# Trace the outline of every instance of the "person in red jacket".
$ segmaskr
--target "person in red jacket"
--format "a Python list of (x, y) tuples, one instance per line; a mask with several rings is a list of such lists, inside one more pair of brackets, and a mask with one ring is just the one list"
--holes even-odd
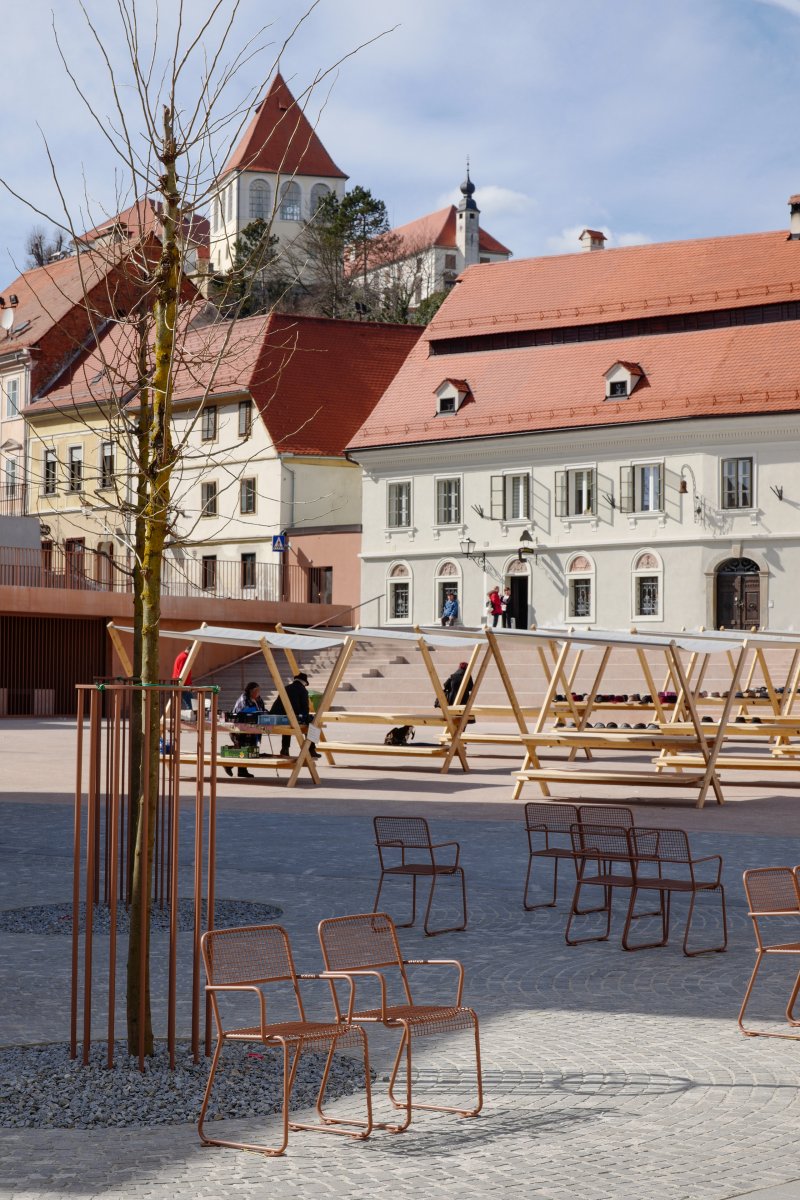
[(500, 595), (496, 586), (488, 593), (487, 606), (487, 613), (493, 617), (493, 627), (497, 627), (499, 621), (503, 613), (502, 601)]
[[(181, 681), (181, 675), (191, 650), (191, 646), (187, 646), (177, 655), (172, 668), (172, 680), (177, 682), (180, 681), (187, 685), (192, 685), (191, 669), (187, 674), (185, 678)], [(191, 691), (182, 691), (181, 696), (181, 707), (182, 709), (191, 711), (192, 706), (191, 701)]]

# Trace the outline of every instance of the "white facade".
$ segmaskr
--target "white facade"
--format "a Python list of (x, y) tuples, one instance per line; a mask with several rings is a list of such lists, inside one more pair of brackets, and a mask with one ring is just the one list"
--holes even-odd
[[(458, 591), (463, 624), (478, 625), (485, 617), (486, 594), (495, 583), (513, 587), (517, 624), (564, 624), (626, 629), (633, 625), (656, 630), (744, 623), (786, 630), (800, 629), (796, 582), (800, 575), (799, 485), (795, 484), (800, 418), (793, 414), (643, 424), (363, 450), (353, 454), (364, 467), (362, 596), (383, 595), (383, 601), (362, 619), (391, 624), (426, 624), (439, 619), (443, 591)], [(734, 594), (719, 572), (737, 562), (731, 578), (747, 573), (747, 596), (738, 582)], [(472, 559), (463, 557), (460, 542), (473, 540)], [(537, 553), (519, 555), (521, 545)]]

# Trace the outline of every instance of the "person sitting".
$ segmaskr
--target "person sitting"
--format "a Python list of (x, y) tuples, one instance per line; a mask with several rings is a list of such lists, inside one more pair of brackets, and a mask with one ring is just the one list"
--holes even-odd
[(459, 612), (458, 600), (455, 592), (451, 591), (446, 594), (446, 598), (443, 607), (441, 617), (441, 623), (442, 627), (452, 627), (456, 622), (458, 618)]
[[(260, 685), (255, 682), (250, 682), (235, 703), (231, 714), (234, 720), (238, 715), (250, 714), (265, 710), (265, 705), (260, 693)], [(231, 739), (234, 747), (260, 747), (261, 734), (245, 734), (236, 732), (231, 734)], [(253, 774), (244, 767), (239, 766), (237, 770), (238, 777), (254, 778)], [(225, 765), (224, 770), (228, 776), (232, 776), (232, 768)]]
[[(308, 677), (305, 672), (298, 672), (286, 687), (286, 694), (294, 714), (301, 725), (309, 723), (311, 706), (307, 689)], [(288, 757), (290, 753), (291, 734), (284, 734), (281, 738), (281, 757)], [(282, 699), (279, 695), (273, 703), (270, 709), (270, 713), (280, 715), (286, 712)], [(311, 757), (315, 758), (320, 757), (316, 747), (312, 743), (310, 751)]]
[[(453, 705), (456, 701), (463, 680), (468, 667), (468, 662), (460, 662), (458, 668), (442, 683), (442, 689), (448, 704)], [(466, 704), (474, 685), (471, 674), (468, 678), (460, 703)], [(441, 707), (437, 698), (434, 703), (434, 707)]]

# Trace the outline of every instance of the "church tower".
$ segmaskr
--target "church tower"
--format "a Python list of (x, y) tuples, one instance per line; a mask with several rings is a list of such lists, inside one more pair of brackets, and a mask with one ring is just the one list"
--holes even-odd
[(212, 197), (210, 219), (210, 254), (212, 271), (223, 273), (231, 268), (235, 242), (246, 225), (257, 219), (272, 221), (272, 233), (278, 237), (280, 246), (290, 244), (313, 214), (322, 198), (331, 192), (343, 197), (347, 177), (333, 161), (282, 76), (277, 73), (245, 132), (216, 181), (216, 192)]
[(474, 199), (475, 186), (469, 176), (469, 162), (467, 162), (466, 177), (460, 187), (461, 197), (456, 214), (456, 246), (461, 259), (460, 269), (479, 263), (480, 254), (480, 212)]

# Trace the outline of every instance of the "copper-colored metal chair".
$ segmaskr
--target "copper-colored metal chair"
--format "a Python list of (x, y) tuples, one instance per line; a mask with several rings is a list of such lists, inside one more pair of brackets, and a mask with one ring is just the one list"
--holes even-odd
[[(374, 1124), (394, 1132), (403, 1132), (411, 1122), (413, 1109), (452, 1112), (464, 1117), (474, 1117), (481, 1111), (483, 1100), (478, 1019), (474, 1011), (461, 1005), (464, 974), (460, 961), (447, 959), (427, 960), (403, 959), (392, 919), (384, 912), (325, 919), (318, 925), (321, 948), (338, 1015), (345, 1023), (376, 1024), (401, 1031), (401, 1039), (389, 1081), (388, 1094), (392, 1105), (405, 1113), (401, 1124)], [(468, 1108), (416, 1103), (412, 1099), (412, 1044), (414, 1039), (426, 1034), (438, 1035), (469, 1030), (474, 1036), (477, 1089), (477, 1103)], [(414, 1002), (407, 972), (407, 966), (453, 966), (457, 972), (455, 1003), (445, 1006)], [(374, 1009), (356, 1005), (356, 990), (361, 991), (369, 979), (379, 987), (380, 1005)], [(346, 980), (351, 984), (350, 1002), (343, 1008), (336, 990), (336, 980)], [(398, 1101), (394, 1090), (399, 1070), (405, 1055), (405, 1098)], [(390, 988), (396, 993), (399, 1004), (390, 995)]]
[[(210, 998), (217, 1031), (217, 1041), (198, 1121), (198, 1130), (202, 1143), (256, 1151), (272, 1157), (284, 1154), (290, 1131), (309, 1129), (363, 1139), (368, 1137), (373, 1128), (367, 1039), (363, 1030), (355, 1024), (343, 1022), (337, 1014), (330, 1022), (309, 1021), (306, 1017), (299, 985), (300, 981), (323, 978), (317, 974), (300, 974), (296, 972), (288, 936), (282, 927), (275, 924), (208, 931), (204, 934), (201, 942), (208, 983), (205, 989)], [(282, 1136), (278, 1146), (243, 1143), (209, 1137), (204, 1131), (204, 1122), (221, 1053), (227, 1041), (255, 1043), (281, 1051), (283, 1063)], [(365, 1070), (366, 1120), (362, 1122), (337, 1119), (325, 1115), (322, 1105), (335, 1051), (340, 1048), (361, 1048)], [(289, 1105), (300, 1057), (305, 1049), (328, 1050), (316, 1104), (322, 1125), (306, 1125), (289, 1122)], [(220, 1009), (220, 994), (254, 993), (257, 998), (259, 1023), (247, 1027), (225, 1028)], [(266, 1000), (262, 984), (288, 983), (294, 991), (293, 1019), (268, 1022)]]
[[(431, 879), (431, 884), (423, 924), (426, 936), (464, 930), (467, 925), (467, 902), (464, 870), (460, 865), (460, 847), (458, 842), (432, 843), (428, 822), (421, 817), (375, 817), (373, 822), (381, 872), (373, 909), (377, 912), (385, 876), (410, 876), (412, 881), (412, 913), (410, 922), (398, 923), (398, 928), (407, 928), (415, 925), (417, 880), (419, 876)], [(460, 877), (463, 923), (452, 927), (435, 929), (428, 927), (437, 880), (442, 877)], [(443, 856), (440, 851), (454, 849), (454, 855)]]
[[(631, 830), (620, 826), (584, 823), (574, 823), (570, 830), (576, 873), (576, 882), (569, 916), (565, 932), (565, 940), (568, 945), (576, 945), (591, 941), (606, 941), (610, 936), (613, 893), (615, 889), (632, 889), (634, 885), (634, 856), (631, 841)], [(576, 938), (570, 936), (575, 917), (604, 912), (606, 919), (605, 932), (598, 935)], [(598, 907), (585, 909), (580, 906), (581, 891), (586, 887), (603, 889), (603, 901)]]
[[(690, 958), (705, 953), (721, 953), (727, 949), (727, 923), (724, 888), (721, 881), (722, 859), (718, 854), (696, 858), (692, 856), (687, 833), (679, 829), (658, 829), (635, 827), (629, 832), (634, 862), (634, 880), (622, 942), (623, 949), (632, 950), (660, 947), (667, 944), (669, 936), (671, 899), (674, 894), (688, 894), (690, 899), (683, 941), (683, 953)], [(719, 896), (722, 924), (722, 944), (689, 950), (689, 939), (697, 898), (708, 895)], [(643, 891), (657, 894), (662, 928), (660, 940), (635, 944), (630, 941), (631, 923), (639, 917), (652, 914), (635, 914), (637, 896)]]
[[(745, 1027), (743, 1020), (760, 967), (766, 955), (800, 955), (800, 941), (766, 941), (760, 924), (777, 920), (779, 933), (786, 933), (787, 923), (800, 918), (800, 885), (797, 868), (781, 867), (768, 867), (744, 871), (744, 886), (748, 901), (749, 915), (753, 923), (757, 952), (756, 961), (745, 992), (738, 1018), (739, 1029), (747, 1036), (760, 1036), (796, 1040), (800, 1038), (800, 1034), (769, 1032)], [(794, 1016), (794, 1006), (800, 991), (800, 972), (798, 972), (785, 1012), (786, 1018), (791, 1026), (800, 1024)]]
[[(525, 805), (525, 818), (529, 849), (529, 857), (523, 897), (523, 908), (528, 912), (543, 907), (555, 907), (557, 899), (558, 867), (560, 860), (567, 859), (574, 863), (574, 852), (570, 836), (570, 829), (573, 824), (584, 822), (627, 828), (633, 827), (633, 813), (625, 806), (605, 805), (578, 806), (562, 803), (530, 802)], [(538, 904), (528, 904), (528, 897), (534, 859), (552, 859), (553, 865), (552, 899)], [(594, 910), (580, 910), (581, 913)]]

